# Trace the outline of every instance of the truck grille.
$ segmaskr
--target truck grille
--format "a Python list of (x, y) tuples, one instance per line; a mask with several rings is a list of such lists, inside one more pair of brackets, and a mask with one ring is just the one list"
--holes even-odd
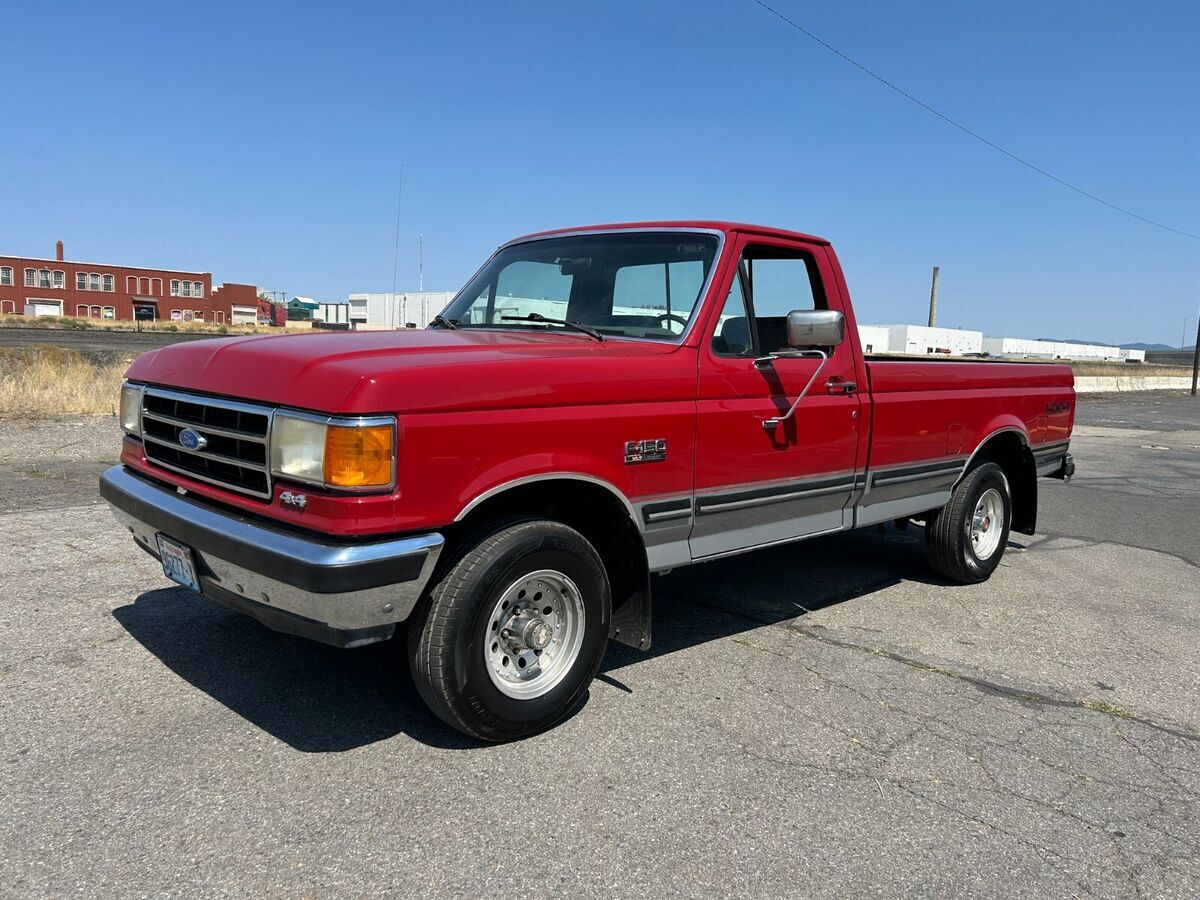
[[(270, 472), (269, 438), (272, 410), (266, 407), (148, 387), (143, 392), (142, 429), (145, 455), (152, 463), (202, 481), (257, 498), (270, 499), (272, 495)], [(180, 441), (180, 433), (190, 429), (203, 439), (203, 446), (187, 449)]]

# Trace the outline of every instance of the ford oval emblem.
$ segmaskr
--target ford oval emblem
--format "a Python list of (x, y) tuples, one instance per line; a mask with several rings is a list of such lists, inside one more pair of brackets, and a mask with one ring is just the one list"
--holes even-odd
[(179, 444), (186, 450), (194, 451), (203, 450), (207, 445), (207, 440), (204, 436), (189, 428), (185, 428), (179, 432), (178, 439)]

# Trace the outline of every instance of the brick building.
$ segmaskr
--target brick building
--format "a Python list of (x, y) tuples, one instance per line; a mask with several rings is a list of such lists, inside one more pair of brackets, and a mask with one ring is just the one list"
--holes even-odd
[(58, 241), (54, 259), (0, 256), (0, 313), (14, 313), (33, 316), (58, 315), (130, 320), (136, 318), (147, 320), (201, 320), (212, 323), (251, 324), (259, 321), (259, 306), (256, 286), (240, 284), (224, 284), (214, 289), (211, 273), (147, 268), (65, 260), (63, 243)]

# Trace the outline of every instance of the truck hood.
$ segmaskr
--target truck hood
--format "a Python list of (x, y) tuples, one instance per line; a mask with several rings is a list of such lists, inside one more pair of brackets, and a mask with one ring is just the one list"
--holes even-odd
[(695, 397), (695, 356), (674, 344), (606, 338), (602, 344), (582, 334), (503, 330), (436, 330), (329, 332), (191, 341), (145, 353), (126, 372), (132, 381), (329, 413), (400, 413), (682, 399)]

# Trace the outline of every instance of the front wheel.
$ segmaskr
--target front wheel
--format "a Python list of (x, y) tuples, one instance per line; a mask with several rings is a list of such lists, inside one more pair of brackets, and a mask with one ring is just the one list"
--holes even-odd
[(926, 524), (926, 540), (931, 566), (941, 575), (962, 583), (977, 583), (987, 580), (998, 566), (1008, 542), (1011, 519), (1011, 497), (1007, 480), (1001, 468), (990, 461), (972, 469), (956, 486), (948, 503), (930, 517)]
[(451, 726), (480, 739), (500, 741), (522, 738), (552, 727), (568, 715), (581, 701), (600, 664), (608, 639), (611, 600), (609, 584), (602, 560), (589, 542), (578, 532), (556, 521), (531, 520), (498, 525), (472, 540), (431, 591), (409, 628), (409, 662), (418, 692), (436, 714)]

